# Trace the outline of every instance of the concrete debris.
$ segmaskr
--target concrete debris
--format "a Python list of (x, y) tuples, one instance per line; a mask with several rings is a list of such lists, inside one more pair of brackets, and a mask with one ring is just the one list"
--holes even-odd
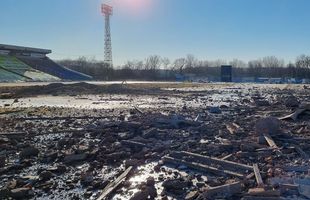
[(266, 117), (268, 118), (264, 118), (257, 121), (256, 124), (255, 129), (256, 127), (256, 133), (259, 134), (263, 135), (266, 134), (274, 135), (279, 133), (280, 129), (281, 121), (274, 117)]
[(163, 182), (163, 187), (164, 187), (166, 191), (176, 194), (182, 193), (185, 188), (189, 186), (190, 183), (188, 181), (181, 179), (176, 179), (174, 180), (167, 180)]
[(39, 174), (39, 178), (44, 181), (51, 179), (54, 175), (52, 172), (48, 171), (44, 171)]
[(300, 103), (297, 97), (296, 97), (292, 95), (291, 95), (286, 98), (284, 103), (286, 107), (297, 107), (301, 104)]
[(221, 114), (222, 112), (220, 108), (218, 107), (210, 107), (209, 110), (210, 113), (217, 114)]
[(37, 148), (33, 147), (27, 147), (21, 151), (19, 155), (21, 159), (29, 158), (33, 156), (37, 156), (39, 154), (39, 150)]

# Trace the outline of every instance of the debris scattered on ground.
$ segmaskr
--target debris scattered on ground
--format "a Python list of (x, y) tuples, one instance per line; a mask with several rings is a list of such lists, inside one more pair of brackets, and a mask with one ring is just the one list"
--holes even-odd
[[(84, 83), (71, 84), (56, 84), (9, 89), (0, 87), (1, 94), (0, 108), (0, 199), (129, 199), (133, 200), (154, 199), (280, 199), (309, 199), (310, 184), (309, 141), (310, 97), (302, 86), (256, 85), (227, 84), (223, 85), (202, 84), (198, 85), (182, 84), (107, 85), (101, 86)], [(66, 101), (68, 106), (58, 105), (58, 101)], [(45, 99), (44, 105), (33, 103)]]

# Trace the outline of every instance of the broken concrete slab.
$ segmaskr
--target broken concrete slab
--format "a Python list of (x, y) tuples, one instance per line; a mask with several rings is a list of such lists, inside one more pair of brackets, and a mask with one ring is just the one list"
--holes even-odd
[(263, 118), (257, 121), (255, 127), (256, 132), (258, 135), (262, 135), (267, 134), (274, 135), (278, 133), (279, 133), (280, 129), (281, 121), (278, 119), (274, 117), (266, 117), (268, 118)]
[(33, 156), (37, 156), (39, 154), (39, 150), (37, 148), (30, 146), (31, 147), (27, 147), (22, 150), (19, 155), (21, 159), (29, 158)]

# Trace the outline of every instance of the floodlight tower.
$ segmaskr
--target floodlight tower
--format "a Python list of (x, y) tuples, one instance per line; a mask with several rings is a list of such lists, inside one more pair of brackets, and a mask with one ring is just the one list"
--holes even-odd
[(105, 18), (105, 62), (111, 66), (111, 67), (113, 66), (112, 57), (112, 46), (111, 39), (110, 22), (110, 16), (112, 16), (113, 12), (113, 8), (110, 6), (106, 4), (102, 4), (101, 7), (101, 11)]

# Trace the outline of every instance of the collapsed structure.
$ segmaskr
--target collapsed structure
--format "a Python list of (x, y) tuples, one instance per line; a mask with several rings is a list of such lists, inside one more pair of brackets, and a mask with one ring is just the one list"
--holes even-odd
[(59, 65), (46, 56), (53, 52), (47, 49), (43, 49), (26, 47), (0, 44), (0, 82), (12, 82), (35, 81), (50, 81), (69, 80), (73, 81), (80, 80), (91, 80), (92, 77), (69, 69)]

